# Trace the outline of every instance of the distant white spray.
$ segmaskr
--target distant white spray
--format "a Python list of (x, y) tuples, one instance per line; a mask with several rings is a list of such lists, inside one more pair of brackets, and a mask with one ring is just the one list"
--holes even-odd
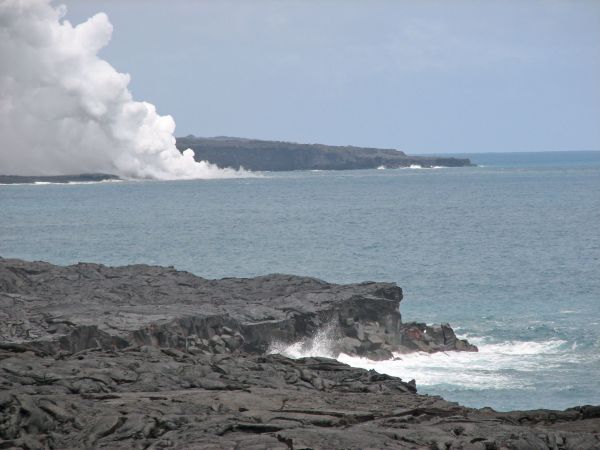
[(128, 87), (130, 76), (117, 71), (107, 62), (98, 57), (98, 53), (110, 40), (113, 28), (106, 15), (100, 12), (76, 27), (65, 19), (66, 7), (50, 5), (50, 0), (0, 0), (0, 174), (49, 175), (97, 172), (111, 173), (130, 178), (181, 179), (243, 176), (244, 172), (227, 169), (223, 170), (205, 162), (195, 162), (193, 150), (188, 149), (182, 154), (176, 149), (174, 134), (175, 124), (171, 116), (159, 116), (153, 104), (134, 101)]

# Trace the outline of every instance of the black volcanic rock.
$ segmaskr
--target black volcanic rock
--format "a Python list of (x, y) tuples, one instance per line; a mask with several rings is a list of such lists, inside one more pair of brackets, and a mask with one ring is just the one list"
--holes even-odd
[(586, 416), (583, 408), (564, 411), (532, 411), (504, 413), (466, 408), (437, 397), (414, 394), (411, 386), (396, 378), (348, 366), (331, 359), (319, 358), (288, 359), (279, 355), (197, 355), (149, 346), (135, 346), (120, 350), (91, 349), (69, 355), (37, 356), (31, 352), (21, 353), (0, 349), (0, 448), (71, 448), (140, 449), (144, 448), (227, 449), (472, 449), (598, 449), (600, 418)]
[(397, 309), (403, 293), (392, 283), (331, 284), (311, 278), (277, 275), (245, 279), (208, 280), (169, 268), (140, 265), (112, 268), (92, 263), (65, 267), (0, 258), (0, 448), (92, 448), (127, 449), (147, 448), (256, 449), (364, 449), (600, 449), (600, 408), (589, 405), (562, 411), (516, 411), (507, 413), (467, 408), (435, 396), (417, 395), (414, 382), (352, 367), (327, 358), (292, 359), (265, 352), (273, 341), (288, 342), (311, 338), (319, 330), (330, 327), (339, 350), (345, 340), (354, 340), (349, 352), (380, 357), (385, 350), (431, 350), (468, 348), (469, 344), (458, 340), (448, 325), (403, 324)]
[(466, 158), (411, 156), (401, 151), (390, 149), (367, 148), (350, 146), (331, 146), (319, 144), (300, 144), (296, 143), (225, 137), (207, 138), (189, 136), (177, 138), (176, 144), (180, 152), (190, 147), (194, 152), (196, 161), (208, 161), (220, 167), (243, 168), (254, 171), (330, 170), (371, 169), (383, 166), (390, 168), (407, 167), (413, 165), (419, 165), (423, 167), (432, 167), (439, 166), (450, 167), (469, 166), (473, 164)]
[(423, 324), (402, 324), (399, 308), (403, 290), (394, 284), (369, 282), (346, 285), (336, 285), (312, 278), (276, 274), (247, 279), (237, 278), (209, 280), (170, 268), (141, 265), (114, 268), (86, 263), (63, 267), (41, 262), (0, 259), (0, 339), (5, 343), (17, 344), (51, 354), (61, 351), (75, 352), (99, 346), (103, 348), (123, 348), (133, 345), (154, 345), (203, 354), (242, 352), (263, 353), (274, 343), (289, 344), (312, 337), (322, 330), (328, 329), (332, 339), (332, 351), (384, 359), (391, 357), (391, 352), (465, 350), (476, 351), (475, 347), (456, 338), (449, 326), (427, 327)]

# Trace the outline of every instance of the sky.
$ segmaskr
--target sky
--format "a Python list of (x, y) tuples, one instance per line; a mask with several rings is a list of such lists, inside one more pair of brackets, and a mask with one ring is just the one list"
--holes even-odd
[(556, 0), (464, 0), (364, 1), (342, 0), (214, 1), (70, 0), (58, 2), (68, 5), (65, 19), (78, 24), (99, 11), (106, 12), (114, 28), (111, 43), (99, 53), (119, 71), (131, 74), (130, 88), (136, 100), (152, 101), (160, 114), (171, 114), (176, 121), (176, 136), (234, 136), (299, 142), (396, 148), (411, 153), (511, 152), (520, 151), (600, 150), (600, 1)]

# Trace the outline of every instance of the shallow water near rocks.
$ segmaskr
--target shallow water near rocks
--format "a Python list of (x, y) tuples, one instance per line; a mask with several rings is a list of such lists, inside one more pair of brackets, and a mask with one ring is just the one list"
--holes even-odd
[[(558, 153), (469, 155), (482, 168), (418, 169), (278, 173), (250, 179), (199, 181), (0, 186), (0, 255), (63, 264), (87, 261), (116, 265), (139, 263), (170, 265), (206, 277), (249, 276), (277, 272), (314, 276), (338, 283), (368, 280), (394, 281), (404, 288), (403, 318), (431, 323), (450, 322), (461, 336), (480, 346), (480, 353), (401, 354), (397, 360), (376, 362), (340, 355), (341, 361), (416, 380), (419, 392), (437, 394), (469, 406), (491, 406), (500, 410), (535, 408), (563, 408), (578, 404), (600, 404), (600, 191), (600, 152), (562, 152)], [(328, 353), (326, 337), (314, 345), (280, 348), (291, 356)]]

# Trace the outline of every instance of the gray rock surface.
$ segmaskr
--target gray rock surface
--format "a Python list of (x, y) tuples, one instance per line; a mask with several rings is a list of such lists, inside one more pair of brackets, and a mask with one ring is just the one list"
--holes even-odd
[(339, 334), (339, 347), (351, 352), (382, 356), (382, 350), (434, 350), (463, 347), (447, 325), (401, 324), (398, 308), (402, 295), (399, 287), (385, 282), (335, 286), (316, 279), (278, 275), (246, 279), (207, 280), (167, 268), (143, 266), (112, 268), (87, 263), (63, 268), (45, 263), (0, 259), (0, 448), (96, 448), (125, 449), (150, 448), (277, 449), (391, 448), (406, 449), (600, 449), (600, 407), (586, 406), (563, 411), (518, 411), (507, 413), (467, 408), (434, 396), (417, 395), (414, 383), (322, 358), (290, 359), (280, 355), (264, 355), (272, 340), (291, 342), (312, 336), (326, 324)]
[(265, 353), (273, 343), (290, 344), (307, 338), (326, 328), (331, 331), (333, 357), (339, 352), (381, 359), (391, 358), (391, 352), (457, 350), (477, 350), (474, 346), (457, 339), (449, 326), (427, 327), (423, 324), (402, 324), (399, 309), (402, 289), (392, 283), (367, 282), (358, 284), (338, 285), (311, 278), (276, 274), (248, 279), (232, 278), (209, 280), (170, 268), (141, 265), (114, 268), (86, 263), (63, 267), (41, 262), (30, 262), (0, 258), (0, 343), (23, 346), (50, 354), (60, 351), (76, 352), (89, 348), (119, 349), (134, 345), (150, 345), (174, 348), (192, 353), (211, 354), (238, 352)]
[(562, 412), (536, 411), (504, 413), (466, 408), (436, 397), (415, 394), (413, 386), (396, 378), (348, 366), (331, 359), (311, 358), (292, 360), (279, 355), (197, 355), (151, 346), (136, 346), (117, 351), (92, 349), (76, 353), (40, 356), (28, 351), (0, 350), (0, 448), (96, 448), (119, 449), (155, 448), (272, 449), (385, 449), (599, 449), (600, 414), (598, 410), (582, 408)]

